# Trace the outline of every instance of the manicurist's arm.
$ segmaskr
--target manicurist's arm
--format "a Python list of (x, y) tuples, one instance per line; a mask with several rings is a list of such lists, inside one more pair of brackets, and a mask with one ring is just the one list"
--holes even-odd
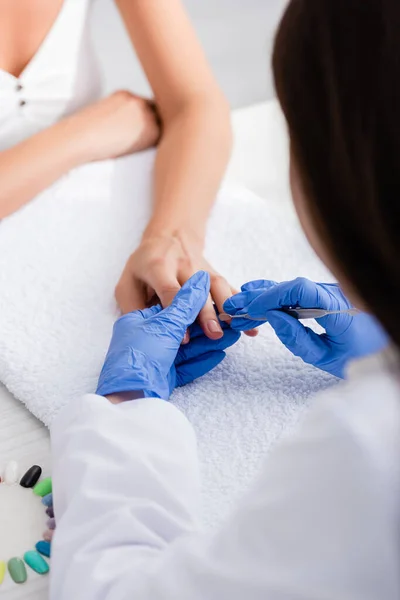
[[(199, 490), (198, 465), (194, 432), (184, 416), (173, 406), (158, 398), (145, 398), (114, 405), (104, 398), (93, 395), (77, 399), (58, 417), (52, 429), (53, 481), (57, 527), (52, 547), (50, 600), (240, 600), (291, 600), (295, 598), (342, 600), (346, 598), (353, 600), (397, 600), (399, 591), (398, 564), (393, 564), (398, 540), (397, 528), (393, 527), (390, 496), (377, 508), (377, 498), (384, 499), (381, 476), (375, 470), (372, 449), (378, 462), (385, 454), (385, 445), (376, 437), (369, 447), (359, 426), (360, 413), (354, 412), (354, 424), (343, 422), (341, 416), (347, 414), (351, 396), (332, 398), (327, 409), (312, 417), (303, 431), (276, 450), (241, 505), (216, 533), (205, 535), (197, 531)], [(376, 418), (375, 405), (362, 400), (360, 410)]]
[[(175, 408), (166, 402), (174, 388), (190, 382), (208, 372), (224, 359), (226, 349), (237, 341), (241, 335), (225, 326), (225, 337), (215, 341), (205, 337), (199, 325), (192, 325), (209, 294), (209, 274), (200, 272), (184, 285), (170, 307), (164, 310), (159, 306), (125, 315), (116, 322), (109, 350), (99, 380), (97, 395), (88, 396), (66, 407), (52, 428), (54, 491), (57, 508), (57, 532), (54, 540), (52, 594), (57, 600), (76, 599), (124, 598), (118, 584), (124, 585), (128, 573), (137, 577), (154, 568), (166, 548), (177, 539), (195, 531), (199, 500), (198, 468), (194, 433), (186, 418)], [(185, 346), (180, 345), (186, 330), (191, 325), (191, 343)]]
[[(55, 501), (57, 508), (57, 532), (52, 544), (52, 566), (51, 599), (56, 600), (122, 600), (135, 590), (135, 599), (139, 579), (155, 568), (163, 553), (175, 540), (196, 531), (199, 512), (199, 473), (194, 432), (182, 413), (163, 399), (149, 398), (125, 402), (116, 406), (103, 397), (93, 395), (81, 398), (59, 415), (52, 430), (53, 482)], [(137, 582), (132, 589), (126, 580), (132, 576)]]
[[(229, 107), (214, 78), (180, 0), (116, 0), (139, 58), (151, 84), (163, 123), (163, 134), (157, 153), (155, 172), (155, 188), (153, 216), (144, 234), (140, 247), (129, 260), (117, 289), (117, 299), (123, 312), (145, 307), (147, 298), (155, 291), (164, 306), (168, 305), (183, 283), (200, 268), (211, 272), (211, 294), (218, 308), (222, 309), (223, 301), (231, 295), (231, 289), (222, 277), (217, 276), (203, 258), (203, 251), (206, 223), (229, 158), (231, 146), (231, 131)], [(210, 300), (200, 314), (200, 322), (207, 336), (216, 338), (222, 334)]]

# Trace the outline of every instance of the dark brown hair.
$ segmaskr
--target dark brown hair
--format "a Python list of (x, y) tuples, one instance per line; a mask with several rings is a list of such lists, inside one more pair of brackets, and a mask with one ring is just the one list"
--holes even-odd
[(285, 13), (276, 37), (273, 65), (277, 93), (288, 124), (292, 150), (315, 227), (340, 270), (383, 325), (395, 343), (400, 347), (400, 312), (397, 305), (400, 298), (400, 0), (292, 0)]

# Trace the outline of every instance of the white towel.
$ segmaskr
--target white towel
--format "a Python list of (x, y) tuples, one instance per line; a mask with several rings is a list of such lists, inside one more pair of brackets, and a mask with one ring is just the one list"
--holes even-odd
[[(94, 391), (116, 314), (114, 288), (127, 258), (136, 245), (150, 212), (151, 181), (154, 153), (149, 152), (120, 160), (88, 165), (72, 172), (24, 208), (0, 224), (0, 380), (40, 419), (48, 425), (60, 409), (72, 396)], [(214, 372), (174, 394), (173, 400), (186, 414), (196, 429), (203, 469), (206, 522), (211, 525), (221, 518), (257, 468), (262, 457), (284, 429), (294, 424), (311, 394), (334, 383), (334, 379), (292, 357), (266, 324), (257, 339), (243, 339), (229, 351), (227, 359)], [(303, 275), (320, 281), (330, 277), (309, 247), (287, 202), (261, 199), (243, 189), (224, 188), (210, 220), (207, 255), (212, 264), (236, 286), (255, 278), (282, 280)]]

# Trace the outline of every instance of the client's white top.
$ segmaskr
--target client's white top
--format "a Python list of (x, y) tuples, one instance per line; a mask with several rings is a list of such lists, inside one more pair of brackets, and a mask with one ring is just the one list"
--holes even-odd
[(91, 0), (64, 0), (63, 5), (51, 29), (35, 55), (18, 78), (0, 68), (0, 151), (10, 147), (58, 121), (61, 117), (74, 112), (99, 97), (101, 86), (99, 72), (91, 45), (88, 19)]
[(279, 445), (267, 459), (255, 483), (230, 518), (216, 533), (204, 535), (198, 532), (199, 500), (199, 469), (194, 431), (184, 416), (172, 405), (159, 399), (143, 399), (116, 406), (95, 395), (78, 398), (57, 417), (52, 431), (53, 475), (57, 528), (52, 548), (51, 600), (210, 600), (399, 600), (400, 592), (400, 386), (398, 358), (382, 355), (354, 364), (349, 381), (317, 397), (313, 407), (296, 433)]

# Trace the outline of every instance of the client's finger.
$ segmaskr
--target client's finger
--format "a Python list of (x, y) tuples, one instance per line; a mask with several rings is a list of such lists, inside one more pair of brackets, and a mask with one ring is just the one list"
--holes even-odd
[(212, 274), (211, 277), (211, 281), (210, 292), (218, 312), (219, 313), (223, 312), (223, 306), (225, 301), (232, 295), (232, 291), (231, 287), (225, 278), (217, 274)]
[(217, 340), (223, 336), (223, 331), (220, 324), (210, 295), (205, 305), (199, 314), (198, 321), (204, 332), (206, 336), (212, 340)]
[(169, 306), (170, 306), (178, 292), (181, 290), (181, 286), (174, 272), (169, 272), (164, 266), (155, 266), (147, 276), (147, 282), (155, 291), (164, 309)]
[[(217, 309), (219, 315), (219, 313), (223, 312), (223, 307), (228, 298), (235, 294), (236, 292), (230, 285), (225, 278), (217, 274), (211, 276), (211, 295)], [(258, 332), (253, 329), (251, 330), (246, 330), (244, 333), (250, 337), (254, 337), (258, 335)]]
[[(194, 324), (189, 327), (189, 331), (190, 339), (193, 340), (199, 337), (204, 337), (205, 335), (203, 330), (199, 323), (195, 322)], [(231, 329), (230, 324), (226, 322), (223, 322), (219, 321), (219, 323), (224, 333), (226, 331)]]
[(128, 271), (124, 271), (115, 289), (115, 297), (122, 314), (126, 314), (130, 312), (143, 309), (147, 306), (145, 290), (143, 284), (135, 279)]

